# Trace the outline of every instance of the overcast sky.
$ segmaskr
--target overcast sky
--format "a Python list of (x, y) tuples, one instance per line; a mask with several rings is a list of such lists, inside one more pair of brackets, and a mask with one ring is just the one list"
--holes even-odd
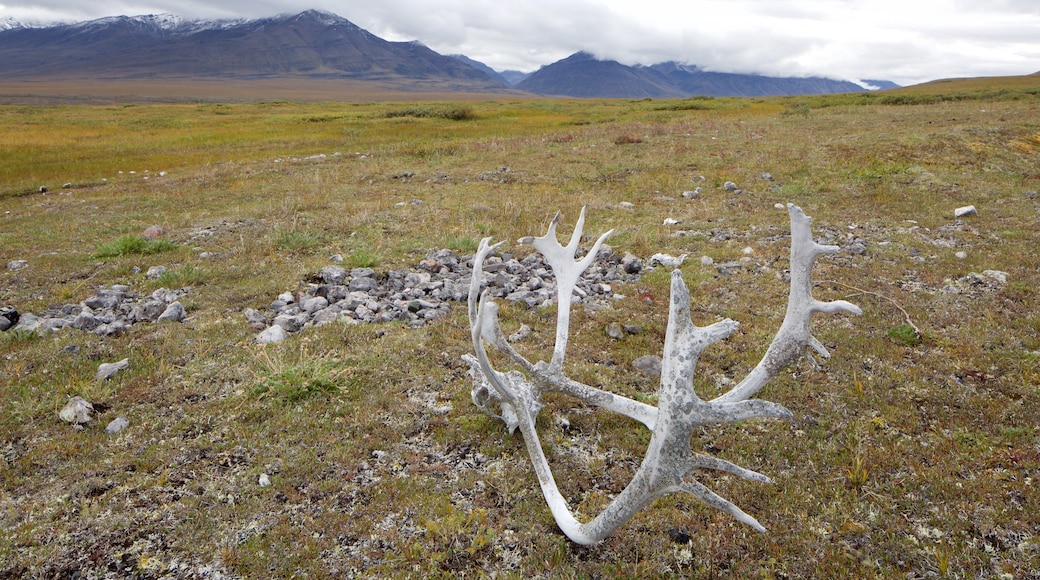
[(125, 0), (0, 0), (0, 16), (28, 22), (79, 21), (107, 16), (169, 13), (188, 18), (254, 18), (318, 8), (330, 11), (387, 40), (418, 40), (442, 54), (464, 54), (497, 69), (532, 71), (582, 50), (630, 65), (675, 61), (697, 65), (706, 70), (786, 76), (825, 76), (844, 80), (885, 79), (904, 85), (951, 77), (1021, 75), (1040, 71), (1040, 0), (433, 0)]

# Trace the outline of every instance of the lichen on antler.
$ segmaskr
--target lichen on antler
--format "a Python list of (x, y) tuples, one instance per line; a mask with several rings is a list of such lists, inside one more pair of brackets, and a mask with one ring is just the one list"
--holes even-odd
[[(809, 333), (809, 318), (813, 312), (861, 312), (859, 308), (845, 301), (821, 302), (811, 296), (811, 272), (816, 256), (838, 251), (838, 247), (818, 245), (811, 238), (810, 221), (798, 206), (787, 204), (792, 226), (791, 271), (791, 293), (784, 322), (759, 365), (731, 391), (708, 402), (701, 400), (694, 390), (693, 379), (697, 361), (704, 348), (729, 336), (739, 325), (729, 318), (701, 328), (692, 323), (689, 292), (678, 269), (672, 273), (668, 327), (666, 334), (657, 408), (571, 380), (562, 371), (569, 330), (569, 305), (579, 277), (592, 262), (610, 232), (603, 234), (582, 260), (574, 259), (584, 223), (584, 208), (567, 247), (561, 246), (556, 239), (557, 213), (544, 237), (520, 239), (545, 255), (557, 278), (558, 302), (556, 341), (551, 362), (532, 364), (508, 344), (499, 327), (497, 307), (486, 291), (481, 294), (482, 262), (502, 243), (491, 245), (489, 237), (482, 240), (475, 256), (469, 299), (469, 314), (474, 354), (462, 357), (472, 366), (474, 403), (489, 414), (504, 419), (511, 433), (519, 426), (544, 495), (558, 525), (569, 538), (581, 544), (597, 543), (658, 497), (675, 492), (686, 492), (764, 533), (765, 529), (759, 522), (691, 477), (696, 469), (718, 470), (768, 484), (768, 477), (723, 460), (694, 452), (689, 444), (695, 428), (703, 425), (757, 418), (791, 418), (791, 413), (779, 404), (761, 400), (748, 400), (775, 375), (811, 347), (824, 357), (830, 356), (822, 344)], [(541, 446), (535, 424), (544, 391), (558, 391), (638, 420), (653, 431), (647, 453), (631, 482), (597, 517), (584, 525), (575, 518), (557, 486)], [(501, 373), (492, 367), (484, 345), (486, 341), (524, 370)]]

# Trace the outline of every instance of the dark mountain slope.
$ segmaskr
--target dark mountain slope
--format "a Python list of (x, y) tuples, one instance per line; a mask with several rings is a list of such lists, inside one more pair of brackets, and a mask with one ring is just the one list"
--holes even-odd
[(516, 85), (518, 89), (540, 94), (568, 96), (583, 98), (660, 98), (685, 96), (667, 78), (650, 68), (625, 66), (615, 61), (599, 60), (589, 53), (579, 52), (555, 63), (541, 68)]

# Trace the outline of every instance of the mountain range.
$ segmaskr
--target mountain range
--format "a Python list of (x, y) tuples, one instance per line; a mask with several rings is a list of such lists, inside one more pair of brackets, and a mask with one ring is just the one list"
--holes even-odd
[[(699, 96), (761, 96), (864, 91), (863, 85), (822, 78), (780, 78), (704, 71), (695, 66), (671, 62), (645, 66), (629, 66), (581, 52), (528, 74), (517, 71), (497, 71), (463, 55), (442, 55), (418, 42), (392, 42), (379, 38), (342, 17), (325, 11), (309, 10), (297, 14), (258, 19), (210, 20), (186, 20), (172, 15), (118, 16), (71, 24), (30, 26), (8, 19), (0, 19), (0, 78), (7, 80), (69, 79), (117, 80), (189, 78), (252, 79), (277, 78), (317, 78), (356, 81), (387, 81), (418, 90), (434, 87), (444, 91), (517, 92), (584, 98), (655, 98)], [(897, 85), (884, 81), (867, 81), (876, 88), (893, 88)]]

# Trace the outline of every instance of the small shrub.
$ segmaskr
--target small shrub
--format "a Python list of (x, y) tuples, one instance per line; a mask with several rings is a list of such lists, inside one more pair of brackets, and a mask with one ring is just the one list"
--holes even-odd
[(447, 245), (448, 249), (460, 254), (465, 254), (474, 253), (478, 247), (478, 242), (470, 236), (464, 236), (460, 238), (454, 238), (448, 241)]
[(348, 266), (355, 268), (372, 268), (378, 265), (380, 261), (379, 257), (371, 251), (364, 248), (359, 248), (352, 252), (345, 260)]
[(275, 245), (282, 250), (291, 251), (305, 251), (313, 248), (321, 243), (321, 238), (317, 233), (304, 230), (284, 228), (279, 227), (274, 230)]
[(281, 357), (272, 357), (263, 349), (259, 355), (259, 363), (255, 372), (257, 383), (252, 390), (253, 394), (260, 398), (270, 397), (284, 404), (292, 404), (322, 393), (335, 393), (344, 388), (347, 369), (339, 368), (335, 361), (322, 357), (312, 358), (305, 355), (301, 349), (300, 360), (287, 362)]
[(180, 288), (188, 286), (196, 286), (204, 282), (209, 277), (207, 272), (193, 265), (188, 264), (179, 268), (164, 271), (157, 279), (158, 283), (165, 287)]
[(99, 258), (114, 257), (133, 254), (144, 255), (150, 255), (176, 248), (176, 244), (168, 240), (148, 240), (142, 237), (134, 235), (125, 235), (112, 241), (100, 244), (96, 247), (94, 255)]
[(914, 346), (921, 343), (921, 337), (911, 325), (907, 324), (903, 324), (890, 328), (887, 333), (889, 337), (906, 346)]
[(456, 105), (441, 107), (422, 107), (416, 106), (390, 110), (384, 113), (384, 117), (391, 118), (411, 117), (416, 118), (439, 118), (458, 121), (477, 118), (472, 108), (467, 105)]

